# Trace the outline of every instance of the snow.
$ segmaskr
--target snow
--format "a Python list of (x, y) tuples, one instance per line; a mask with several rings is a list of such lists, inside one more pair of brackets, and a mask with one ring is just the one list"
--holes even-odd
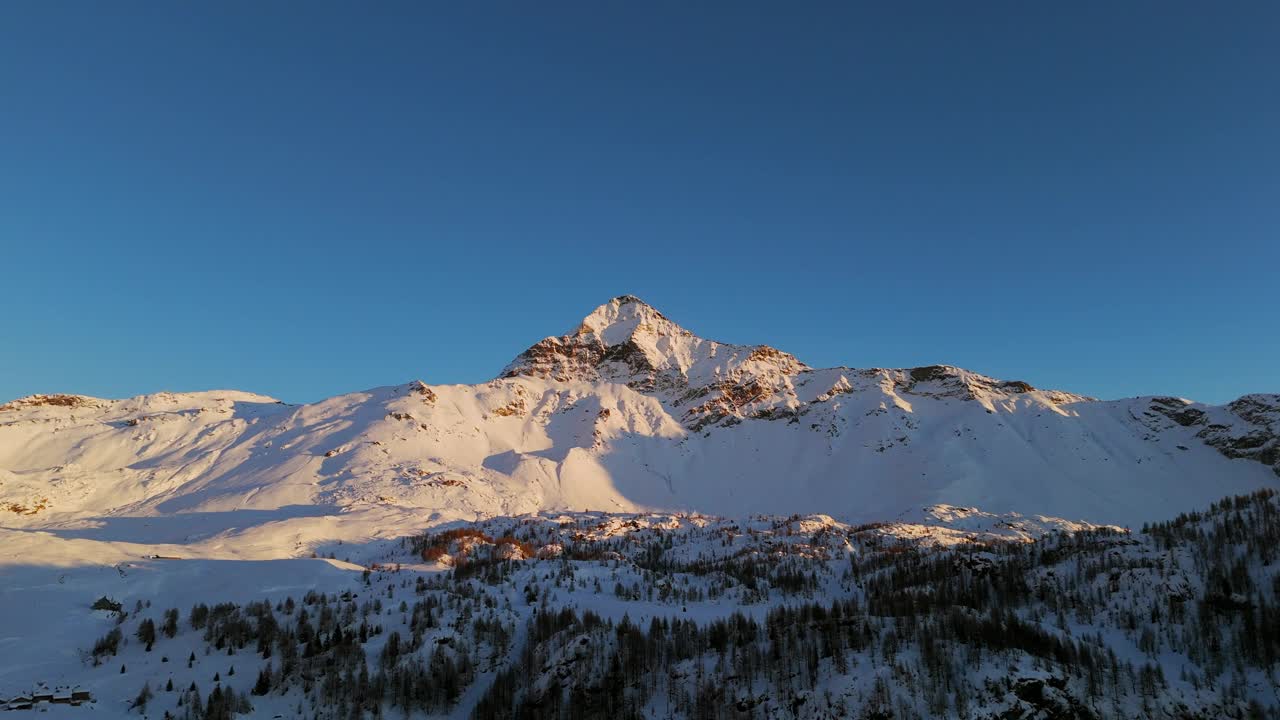
[[(591, 538), (623, 538), (640, 531), (719, 532), (735, 552), (766, 536), (785, 545), (820, 534), (847, 535), (866, 522), (866, 536), (942, 548), (992, 541), (1028, 542), (1047, 534), (1162, 520), (1226, 496), (1280, 485), (1266, 451), (1280, 445), (1280, 397), (1258, 393), (1220, 407), (1148, 397), (1103, 402), (1065, 392), (1035, 389), (950, 366), (908, 369), (815, 369), (772, 347), (725, 344), (699, 338), (634, 297), (622, 296), (591, 312), (573, 332), (536, 344), (492, 381), (476, 385), (403, 384), (370, 389), (295, 407), (258, 394), (230, 390), (146, 395), (123, 400), (41, 394), (0, 405), (0, 620), (0, 698), (38, 683), (84, 685), (113, 698), (137, 693), (136, 680), (86, 675), (82, 653), (112, 622), (85, 607), (104, 594), (130, 606), (139, 599), (186, 610), (195, 602), (242, 602), (358, 587), (362, 566), (381, 560), (401, 536), (478, 521), (490, 530), (547, 527), (546, 557), (558, 556), (569, 541), (552, 528), (581, 526)], [(594, 607), (611, 618), (637, 609), (633, 603), (605, 598)], [(727, 603), (690, 611), (713, 618), (737, 606)], [(251, 684), (255, 668), (246, 665), (237, 679)]]

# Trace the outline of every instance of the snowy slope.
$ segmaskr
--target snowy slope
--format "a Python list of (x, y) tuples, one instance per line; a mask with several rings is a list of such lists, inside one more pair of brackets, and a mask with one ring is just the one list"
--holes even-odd
[(433, 387), (417, 382), (349, 394), (298, 407), (243, 392), (163, 393), (124, 400), (38, 395), (0, 406), (0, 502), (10, 527), (58, 526), (90, 518), (244, 513), (260, 511), (275, 519), (375, 509), (462, 519), (550, 510), (694, 510), (719, 514), (823, 512), (844, 520), (878, 520), (939, 504), (1127, 524), (1163, 517), (1222, 496), (1280, 484), (1280, 397), (1254, 394), (1225, 406), (1207, 406), (1164, 397), (1100, 401), (944, 366), (907, 369), (813, 369), (775, 348), (725, 344), (699, 338), (632, 296), (623, 296), (596, 309), (572, 332), (534, 344), (490, 383)]
[[(40, 542), (33, 532), (2, 546), (26, 554), (28, 564), (0, 566), (0, 700), (81, 689), (92, 697), (82, 708), (39, 702), (40, 717), (206, 717), (192, 711), (194, 686), (203, 699), (232, 690), (253, 706), (246, 717), (450, 717), (455, 718), (560, 717), (555, 708), (566, 700), (586, 717), (718, 717), (713, 709), (737, 706), (743, 716), (770, 718), (891, 717), (914, 718), (1269, 718), (1276, 714), (1280, 580), (1275, 562), (1280, 506), (1274, 491), (1232, 498), (1134, 534), (1046, 518), (990, 515), (967, 508), (935, 506), (918, 514), (936, 527), (901, 522), (851, 526), (822, 515), (730, 519), (691, 514), (554, 513), (451, 524), (404, 540), (335, 547), (351, 559), (240, 561), (137, 559), (87, 541)], [(613, 697), (634, 712), (610, 714), (600, 695), (623, 676), (638, 678)], [(171, 614), (176, 623), (145, 640), (143, 628)], [(153, 692), (145, 709), (133, 706), (143, 687)]]

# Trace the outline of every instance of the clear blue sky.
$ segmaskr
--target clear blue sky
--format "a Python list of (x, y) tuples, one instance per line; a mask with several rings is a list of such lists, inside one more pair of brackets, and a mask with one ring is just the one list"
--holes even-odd
[(55, 2), (6, 3), (0, 22), (0, 399), (55, 390), (115, 397), (156, 391), (237, 387), (296, 401), (418, 378), (434, 383), (485, 381), (532, 341), (563, 332), (612, 295), (635, 293), (698, 334), (732, 342), (775, 344), (814, 365), (899, 366), (944, 363), (1109, 398), (1161, 392), (1220, 402), (1250, 391), (1280, 392), (1280, 41), (1278, 2), (546, 3), (105, 3)]

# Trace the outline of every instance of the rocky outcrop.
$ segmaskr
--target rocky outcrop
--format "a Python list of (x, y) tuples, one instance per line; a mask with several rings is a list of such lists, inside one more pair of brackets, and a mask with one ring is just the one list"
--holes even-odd
[(85, 396), (66, 394), (36, 394), (7, 402), (0, 406), (0, 412), (11, 411), (41, 407), (64, 407), (68, 408), (89, 407), (95, 407), (101, 405), (104, 401)]
[(1196, 405), (1180, 398), (1158, 397), (1150, 399), (1150, 410), (1184, 427), (1197, 428), (1196, 437), (1228, 457), (1250, 459), (1271, 467), (1276, 474), (1280, 476), (1280, 395), (1268, 394), (1245, 395), (1222, 408), (1211, 408)]
[(426, 403), (434, 403), (437, 398), (436, 393), (426, 384), (420, 380), (415, 380), (408, 385), (408, 391), (413, 394), (417, 395), (423, 399)]
[(1184, 427), (1186, 427), (1205, 423), (1205, 412), (1200, 409), (1191, 407), (1188, 401), (1179, 398), (1167, 397), (1157, 397), (1151, 399), (1151, 409)]
[(904, 376), (897, 383), (905, 393), (935, 397), (951, 397), (969, 400), (978, 400), (995, 396), (1010, 396), (1035, 392), (1040, 392), (1044, 398), (1054, 403), (1061, 404), (1093, 400), (1089, 397), (1053, 390), (1039, 390), (1027, 382), (1019, 380), (1003, 381), (957, 367), (944, 365), (931, 365), (900, 371)]
[(1045, 720), (1097, 720), (1098, 715), (1083, 702), (1069, 691), (1066, 678), (1050, 677), (1043, 678), (1019, 678), (1014, 681), (1011, 691), (1014, 701), (1008, 709), (999, 715), (1000, 720), (1027, 720), (1034, 718)]
[(577, 380), (591, 381), (599, 378), (598, 368), (606, 350), (602, 343), (550, 337), (535, 344), (519, 355), (513, 363), (504, 370), (501, 376), (505, 378), (527, 376), (564, 382)]
[(1253, 459), (1271, 467), (1276, 474), (1280, 476), (1280, 395), (1255, 394), (1244, 396), (1227, 405), (1227, 409), (1241, 422), (1224, 427), (1211, 423), (1197, 435), (1228, 457)]

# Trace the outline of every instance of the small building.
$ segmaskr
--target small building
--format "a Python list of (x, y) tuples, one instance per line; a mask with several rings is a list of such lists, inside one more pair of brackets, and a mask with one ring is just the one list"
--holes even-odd
[(78, 689), (71, 692), (71, 700), (74, 702), (87, 702), (91, 701), (91, 693), (87, 690), (82, 690)]

